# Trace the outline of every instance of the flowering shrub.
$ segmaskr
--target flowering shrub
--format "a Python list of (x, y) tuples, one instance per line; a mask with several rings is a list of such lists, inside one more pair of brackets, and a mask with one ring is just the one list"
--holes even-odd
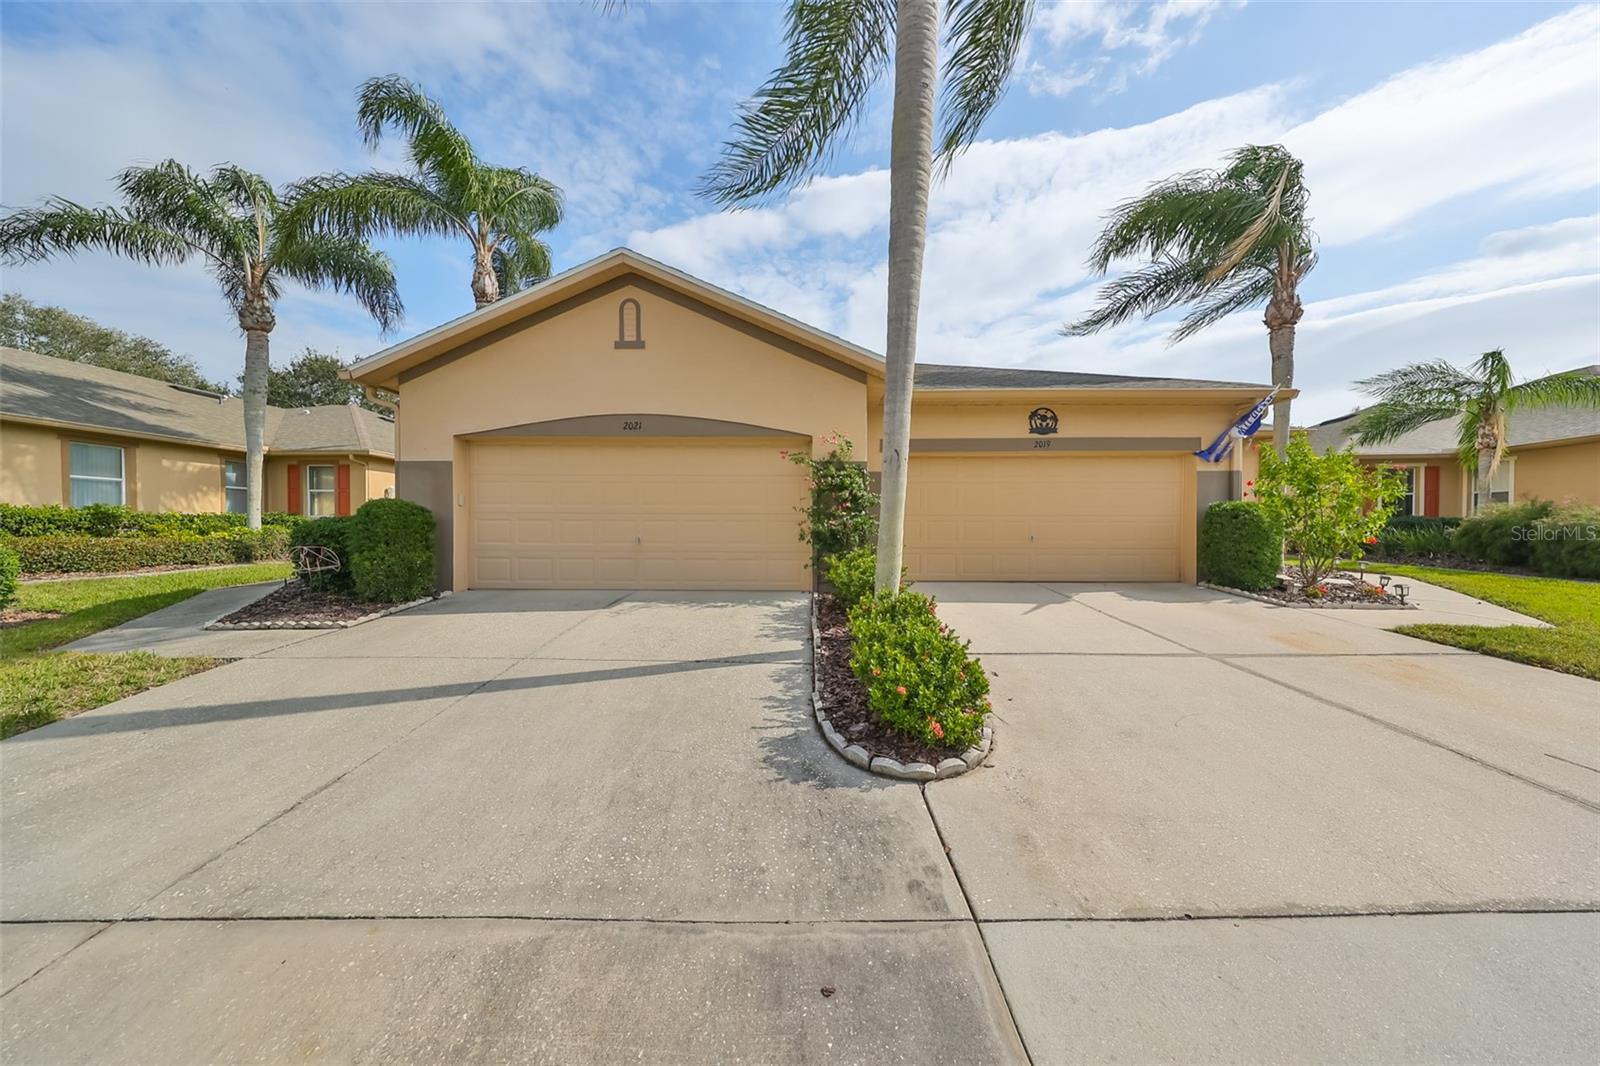
[(867, 690), (869, 708), (887, 726), (931, 745), (962, 750), (978, 745), (989, 708), (989, 682), (980, 662), (968, 656), (969, 646), (937, 618), (935, 604), (929, 597), (913, 591), (899, 591), (861, 600), (849, 613), (849, 626), (853, 640), (852, 670)]
[(831, 448), (824, 458), (816, 458), (805, 452), (779, 452), (784, 459), (806, 468), (811, 502), (802, 511), (799, 539), (812, 545), (813, 565), (828, 556), (844, 553), (873, 544), (877, 538), (879, 495), (871, 489), (871, 478), (863, 463), (854, 460), (852, 443), (847, 439), (835, 434), (822, 441)]
[(1281, 459), (1272, 449), (1261, 449), (1261, 471), (1254, 489), (1261, 508), (1280, 526), (1288, 551), (1297, 557), (1298, 576), (1303, 587), (1318, 584), (1341, 559), (1362, 559), (1368, 539), (1383, 529), (1405, 492), (1404, 475), (1400, 470), (1365, 467), (1351, 450), (1317, 453), (1304, 434), (1295, 434)]

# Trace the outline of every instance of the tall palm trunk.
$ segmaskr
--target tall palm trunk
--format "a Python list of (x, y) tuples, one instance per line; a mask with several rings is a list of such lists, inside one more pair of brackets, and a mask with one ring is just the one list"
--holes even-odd
[[(1286, 252), (1280, 252), (1279, 278), (1262, 320), (1269, 331), (1269, 346), (1272, 384), (1286, 391), (1293, 388), (1295, 331), (1297, 323), (1303, 315), (1302, 303), (1292, 283), (1286, 283), (1286, 277), (1292, 277), (1292, 264)], [(1283, 457), (1289, 442), (1292, 427), (1290, 398), (1280, 396), (1273, 404), (1273, 443), (1279, 457)]]
[(262, 297), (248, 298), (238, 314), (239, 323), (246, 336), (245, 367), (243, 385), (243, 408), (245, 427), (247, 479), (247, 526), (252, 529), (260, 529), (263, 510), (263, 467), (267, 401), (267, 382), (270, 363), (269, 350), (269, 335), (275, 324), (275, 315), (269, 303)]
[(881, 511), (875, 587), (879, 591), (898, 591), (903, 563), (903, 541), (911, 417), (911, 405), (932, 156), (939, 14), (937, 0), (897, 0), (893, 113), (892, 117), (885, 396), (884, 400)]
[(1469, 513), (1475, 514), (1490, 504), (1493, 469), (1500, 450), (1500, 443), (1494, 425), (1493, 412), (1486, 412), (1478, 428), (1476, 444), (1477, 450), (1477, 467), (1475, 477), (1475, 499)]
[(492, 253), (485, 247), (481, 246), (474, 250), (474, 271), (472, 281), (472, 288), (476, 310), (497, 301), (500, 295), (498, 278), (494, 270)]

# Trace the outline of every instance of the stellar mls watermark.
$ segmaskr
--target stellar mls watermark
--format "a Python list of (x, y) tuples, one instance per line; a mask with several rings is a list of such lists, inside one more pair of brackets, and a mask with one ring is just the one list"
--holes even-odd
[(1520, 541), (1551, 541), (1566, 540), (1589, 541), (1600, 540), (1600, 524), (1579, 525), (1575, 524), (1551, 525), (1536, 524), (1515, 526), (1512, 530), (1512, 539)]

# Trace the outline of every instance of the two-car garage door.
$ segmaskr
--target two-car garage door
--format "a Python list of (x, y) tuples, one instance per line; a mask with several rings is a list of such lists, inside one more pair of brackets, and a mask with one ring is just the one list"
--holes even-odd
[(1022, 455), (989, 456), (912, 456), (909, 473), (905, 543), (906, 563), (912, 578), (923, 580), (1060, 581), (1179, 581), (1184, 479), (1193, 466), (1187, 456)]
[[(471, 586), (484, 588), (802, 589), (810, 586), (806, 546), (797, 540), (798, 513), (807, 496), (802, 471), (779, 456), (780, 447), (807, 448), (805, 439), (587, 439), (478, 442), (472, 454)], [(1179, 581), (1187, 456), (1008, 455), (916, 456), (911, 461), (906, 524), (906, 564), (913, 580), (1068, 581)]]
[(780, 456), (780, 448), (809, 448), (808, 439), (599, 439), (478, 442), (472, 449), (471, 586), (482, 588), (801, 589), (809, 587), (808, 552), (797, 536), (798, 508), (806, 499), (803, 471)]

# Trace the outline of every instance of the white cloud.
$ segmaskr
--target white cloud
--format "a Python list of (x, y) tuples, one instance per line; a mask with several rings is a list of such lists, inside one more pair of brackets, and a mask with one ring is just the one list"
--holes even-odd
[(1511, 39), (1482, 50), (1408, 70), (1283, 133), (1283, 142), (1305, 161), (1318, 231), (1325, 243), (1338, 244), (1397, 234), (1405, 224), (1431, 208), (1492, 189), (1527, 198), (1593, 188), (1600, 177), (1600, 106), (1596, 58), (1600, 53), (1600, 7), (1586, 6), (1552, 18)]
[[(1201, 30), (1220, 9), (1244, 7), (1244, 0), (1159, 0), (1149, 4), (1122, 0), (1077, 0), (1039, 5), (1032, 34), (1026, 42), (1018, 67), (1021, 81), (1030, 94), (1064, 96), (1111, 74), (1102, 87), (1109, 92), (1121, 91), (1131, 77), (1151, 74), (1168, 58), (1197, 40)], [(1086, 59), (1075, 56), (1075, 45), (1094, 44), (1094, 54)]]

